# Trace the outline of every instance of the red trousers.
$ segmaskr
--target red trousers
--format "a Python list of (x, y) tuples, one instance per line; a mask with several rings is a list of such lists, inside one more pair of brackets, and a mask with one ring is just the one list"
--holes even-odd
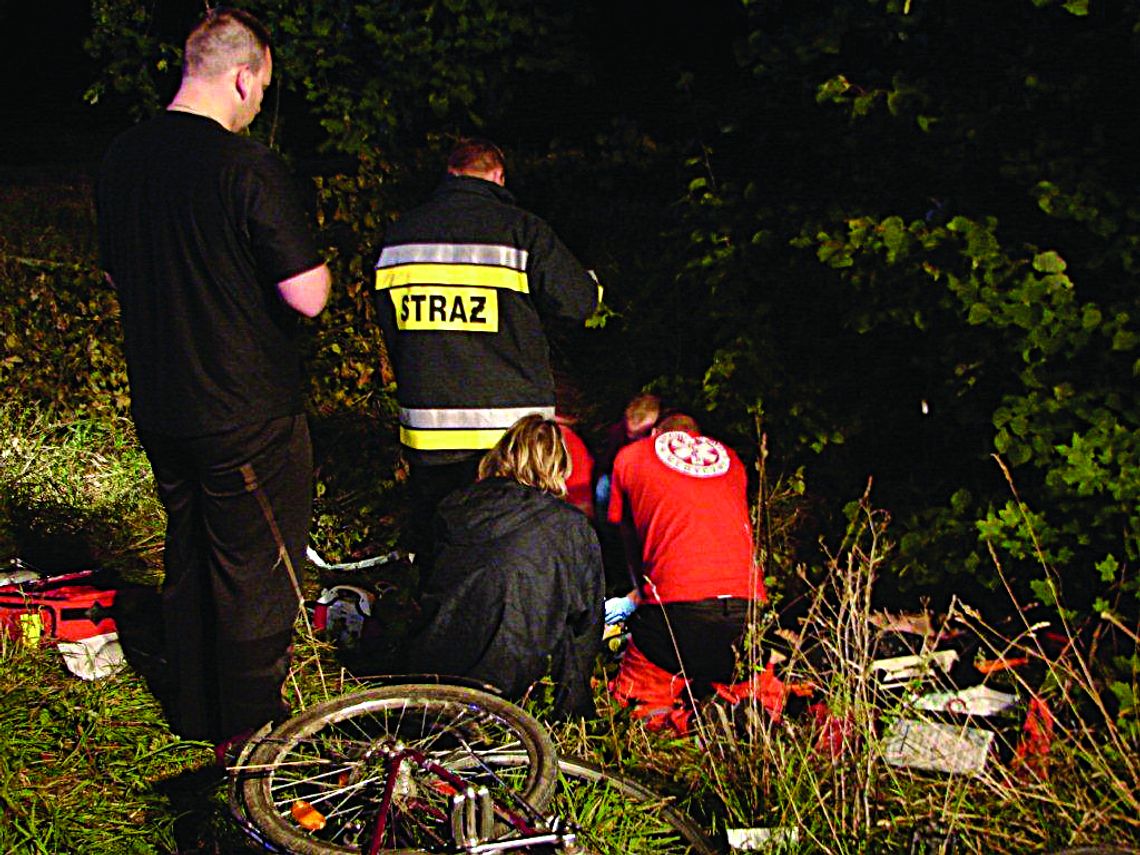
[[(632, 717), (644, 719), (647, 729), (657, 732), (670, 728), (682, 736), (688, 734), (696, 699), (688, 690), (689, 682), (682, 674), (673, 674), (651, 663), (630, 639), (618, 672), (609, 687), (611, 694), (624, 706), (633, 706)], [(730, 703), (737, 703), (747, 698), (755, 697), (774, 719), (779, 720), (787, 694), (786, 686), (775, 676), (772, 665), (748, 679), (731, 685), (720, 683), (711, 684), (717, 696)]]

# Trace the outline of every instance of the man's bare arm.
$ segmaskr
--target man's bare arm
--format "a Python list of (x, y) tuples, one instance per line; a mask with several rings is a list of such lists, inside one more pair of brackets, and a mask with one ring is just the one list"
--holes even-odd
[(314, 317), (322, 311), (326, 304), (331, 290), (331, 275), (326, 265), (323, 264), (277, 283), (278, 292), (285, 303), (298, 312), (308, 317)]

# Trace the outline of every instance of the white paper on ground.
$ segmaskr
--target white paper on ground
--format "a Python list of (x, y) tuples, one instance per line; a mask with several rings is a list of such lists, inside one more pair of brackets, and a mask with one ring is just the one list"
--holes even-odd
[(883, 738), (884, 760), (891, 766), (909, 767), (955, 774), (979, 774), (984, 768), (995, 734), (991, 731), (949, 724), (924, 722), (913, 720), (901, 719), (890, 725)]
[(894, 684), (929, 676), (935, 668), (947, 675), (958, 658), (957, 652), (951, 649), (921, 654), (902, 656), (876, 660), (870, 664), (870, 672), (879, 676), (883, 684)]
[(798, 842), (798, 830), (793, 827), (754, 827), (752, 828), (732, 828), (726, 829), (727, 841), (732, 852), (761, 851), (769, 849), (780, 849)]
[(925, 710), (983, 716), (989, 716), (1010, 708), (1018, 702), (1017, 696), (995, 690), (984, 685), (976, 685), (963, 690), (930, 693), (918, 698), (915, 704), (916, 708)]
[(125, 659), (118, 638), (117, 631), (89, 637), (80, 641), (68, 642), (59, 642), (57, 645), (63, 657), (65, 665), (71, 673), (85, 680), (95, 680), (111, 675), (124, 665)]

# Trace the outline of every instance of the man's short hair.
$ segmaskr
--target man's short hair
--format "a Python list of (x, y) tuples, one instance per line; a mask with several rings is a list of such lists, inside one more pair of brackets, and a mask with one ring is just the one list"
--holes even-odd
[(485, 174), (499, 168), (505, 172), (505, 158), (500, 148), (489, 140), (477, 138), (467, 138), (459, 141), (453, 148), (448, 158), (447, 169), (449, 173), (475, 175)]
[(191, 32), (186, 41), (183, 58), (183, 76), (205, 78), (214, 77), (237, 65), (248, 65), (255, 73), (260, 70), (266, 51), (272, 48), (271, 38), (265, 26), (251, 14), (241, 10), (219, 7), (208, 12)]
[(660, 412), (661, 404), (660, 397), (652, 393), (639, 393), (628, 402), (623, 414), (627, 424), (655, 423)]
[(674, 412), (665, 415), (659, 420), (655, 428), (658, 432), (663, 433), (674, 431), (683, 431), (692, 434), (697, 435), (701, 432), (699, 426), (695, 419), (687, 414), (680, 412)]

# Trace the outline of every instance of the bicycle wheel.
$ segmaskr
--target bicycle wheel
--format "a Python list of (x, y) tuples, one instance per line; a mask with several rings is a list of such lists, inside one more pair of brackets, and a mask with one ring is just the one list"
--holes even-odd
[(541, 811), (550, 800), (556, 781), (555, 749), (542, 725), (514, 704), (478, 690), (444, 685), (397, 685), (373, 689), (318, 704), (271, 731), (249, 754), (247, 763), (238, 770), (240, 794), (249, 822), (274, 844), (299, 855), (366, 852), (374, 834), (382, 796), (393, 768), (396, 772), (380, 850), (389, 853), (443, 852), (450, 844), (451, 798), (458, 788), (409, 759), (393, 764), (391, 751), (415, 750), (473, 787), (486, 786), (497, 805)]
[[(672, 804), (672, 800), (627, 777), (608, 772), (599, 764), (576, 758), (559, 757), (559, 786), (548, 811), (572, 823), (577, 829), (579, 843), (592, 855), (718, 855), (724, 851), (686, 814)], [(499, 757), (499, 763), (513, 762), (508, 758)]]

